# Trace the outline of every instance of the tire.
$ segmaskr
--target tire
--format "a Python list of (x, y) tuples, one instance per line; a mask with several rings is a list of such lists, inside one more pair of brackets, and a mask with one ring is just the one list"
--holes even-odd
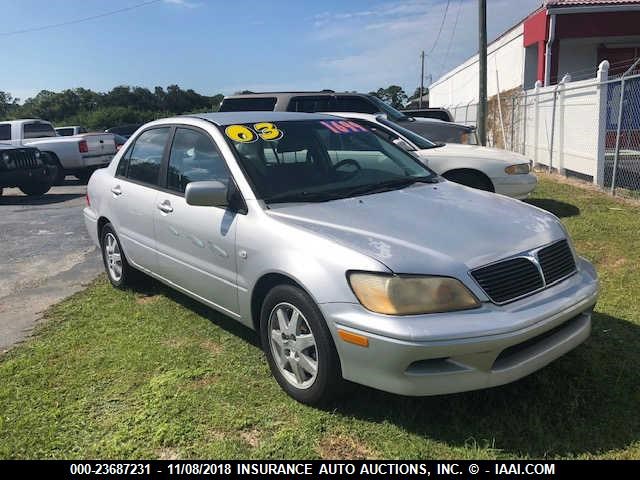
[(19, 186), (19, 188), (25, 195), (32, 196), (41, 196), (45, 194), (49, 191), (52, 186), (49, 182), (34, 182), (26, 185)]
[(480, 172), (456, 170), (443, 174), (444, 178), (453, 182), (483, 191), (496, 192), (490, 179)]
[(93, 170), (89, 170), (87, 171), (82, 171), (84, 172), (74, 174), (74, 175), (81, 183), (86, 184), (87, 184), (90, 178), (93, 173)]
[(59, 186), (64, 184), (65, 176), (66, 178), (66, 173), (60, 162), (58, 158), (54, 153), (50, 152), (44, 152), (55, 162), (57, 169), (56, 175), (53, 179), (53, 185)]
[[(111, 224), (107, 223), (103, 227), (100, 233), (100, 242), (104, 266), (110, 283), (116, 288), (123, 289), (131, 285), (135, 279), (135, 270), (128, 264), (117, 235)], [(119, 255), (119, 263), (113, 255)]]
[[(270, 369), (277, 382), (286, 393), (299, 402), (311, 405), (324, 405), (337, 397), (342, 381), (340, 364), (336, 349), (325, 321), (315, 302), (300, 288), (285, 284), (274, 287), (266, 296), (260, 312), (260, 336)], [(297, 327), (291, 325), (295, 312), (297, 312)], [(283, 314), (285, 323), (281, 323), (277, 312)], [(312, 371), (315, 360), (315, 375)]]

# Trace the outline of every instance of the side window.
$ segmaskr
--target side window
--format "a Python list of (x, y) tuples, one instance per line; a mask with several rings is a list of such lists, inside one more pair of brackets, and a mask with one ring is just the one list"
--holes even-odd
[(336, 104), (332, 101), (333, 97), (326, 95), (325, 96), (313, 97), (309, 96), (305, 97), (296, 97), (292, 98), (288, 107), (288, 111), (312, 113), (320, 112), (337, 111), (333, 106)]
[(337, 97), (336, 102), (335, 111), (342, 112), (353, 112), (373, 114), (378, 112), (379, 110), (376, 106), (362, 97), (352, 96), (344, 96), (340, 97)]
[(11, 140), (11, 126), (10, 124), (6, 124), (4, 125), (0, 125), (0, 140)]
[(224, 160), (218, 151), (212, 139), (203, 132), (186, 128), (177, 128), (171, 149), (168, 168), (167, 188), (183, 194), (189, 182), (216, 180), (228, 185), (229, 181), (229, 174)]
[(152, 185), (157, 185), (164, 150), (170, 130), (169, 126), (145, 131), (137, 138), (131, 149), (128, 161), (127, 177), (132, 180), (138, 181)]

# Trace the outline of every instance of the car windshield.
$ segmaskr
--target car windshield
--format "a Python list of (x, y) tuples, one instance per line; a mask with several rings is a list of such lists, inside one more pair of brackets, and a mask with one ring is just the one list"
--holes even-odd
[(386, 191), (410, 186), (415, 183), (435, 183), (438, 177), (411, 155), (398, 147), (380, 138), (363, 126), (347, 120), (329, 119), (229, 125), (221, 128), (235, 152), (258, 197), (269, 203), (306, 202), (319, 202)]
[(385, 113), (391, 120), (396, 121), (406, 121), (411, 118), (397, 110), (373, 95), (369, 95), (370, 100), (377, 105), (381, 113)]
[(473, 145), (478, 145), (476, 133), (474, 129), (470, 127), (444, 122), (423, 122), (417, 121), (411, 124), (411, 128), (418, 134), (428, 138), (432, 141), (436, 142), (460, 144)]
[(435, 143), (391, 121), (381, 116), (377, 118), (379, 122), (400, 134), (406, 138), (410, 141), (417, 147), (420, 149), (427, 149), (436, 148), (441, 146), (441, 144)]

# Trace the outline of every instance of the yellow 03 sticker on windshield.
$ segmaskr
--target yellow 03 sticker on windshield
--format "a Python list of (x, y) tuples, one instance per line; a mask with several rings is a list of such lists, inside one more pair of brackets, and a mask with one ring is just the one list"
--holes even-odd
[(268, 141), (272, 141), (277, 140), (283, 137), (283, 132), (278, 129), (274, 124), (265, 122), (254, 124), (254, 127), (261, 139)]
[(257, 137), (255, 132), (249, 128), (243, 125), (236, 125), (227, 126), (225, 130), (225, 134), (232, 140), (237, 142), (246, 143), (250, 143), (256, 141)]

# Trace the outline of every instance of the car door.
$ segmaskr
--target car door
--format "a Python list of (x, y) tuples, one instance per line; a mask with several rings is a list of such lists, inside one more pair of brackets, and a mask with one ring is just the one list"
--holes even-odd
[(193, 181), (217, 180), (229, 186), (233, 182), (224, 160), (211, 137), (204, 131), (195, 127), (179, 126), (175, 130), (167, 161), (166, 176), (166, 188), (159, 193), (156, 201), (155, 218), (159, 268), (160, 275), (180, 288), (225, 312), (237, 315), (238, 309), (236, 257), (236, 213), (227, 208), (195, 206), (187, 205), (184, 196), (186, 186)]
[(171, 127), (162, 127), (146, 130), (138, 136), (118, 164), (115, 175), (110, 186), (110, 219), (115, 228), (127, 258), (132, 264), (145, 270), (156, 271), (157, 263), (154, 218), (162, 162), (170, 135)]

